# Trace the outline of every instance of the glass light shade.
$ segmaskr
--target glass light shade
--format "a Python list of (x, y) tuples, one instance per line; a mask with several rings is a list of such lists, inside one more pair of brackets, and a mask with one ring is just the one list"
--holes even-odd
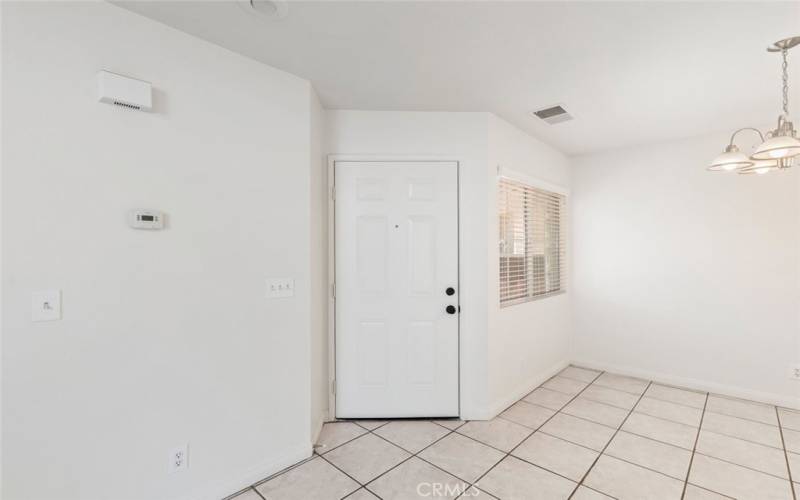
[(800, 155), (800, 140), (793, 137), (784, 135), (785, 136), (778, 136), (768, 139), (761, 144), (757, 148), (750, 158), (754, 160), (771, 160), (785, 158), (789, 158)]
[(768, 173), (775, 170), (779, 169), (778, 161), (774, 160), (762, 160), (760, 161), (755, 161), (752, 166), (739, 169), (738, 173), (744, 175), (756, 174), (761, 175)]
[(711, 171), (733, 171), (742, 168), (746, 168), (751, 166), (755, 163), (744, 154), (740, 152), (736, 146), (731, 145), (726, 148), (725, 152), (716, 157), (708, 168)]

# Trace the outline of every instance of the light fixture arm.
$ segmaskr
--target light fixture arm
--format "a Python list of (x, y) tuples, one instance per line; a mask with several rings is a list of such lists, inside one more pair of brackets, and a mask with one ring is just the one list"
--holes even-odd
[(743, 131), (747, 131), (747, 130), (756, 132), (759, 136), (762, 142), (765, 140), (764, 136), (761, 131), (755, 128), (751, 127), (745, 127), (737, 130), (732, 134), (729, 143), (729, 147), (734, 146), (734, 142), (735, 136), (739, 133)]

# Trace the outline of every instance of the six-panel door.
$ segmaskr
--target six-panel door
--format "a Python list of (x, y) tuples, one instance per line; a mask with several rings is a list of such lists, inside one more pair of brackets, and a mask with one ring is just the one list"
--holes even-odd
[(458, 191), (457, 164), (453, 162), (335, 162), (335, 265), (336, 307), (335, 312), (336, 416), (340, 418), (369, 418), (458, 416)]

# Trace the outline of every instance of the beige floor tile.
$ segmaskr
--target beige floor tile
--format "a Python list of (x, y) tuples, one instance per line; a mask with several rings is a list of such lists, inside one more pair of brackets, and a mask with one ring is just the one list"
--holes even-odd
[(778, 411), (780, 415), (780, 423), (783, 428), (787, 428), (793, 430), (800, 431), (800, 412), (781, 408)]
[(316, 449), (317, 453), (324, 454), (330, 451), (330, 450), (355, 438), (366, 433), (367, 431), (354, 423), (348, 422), (332, 422), (324, 424), (319, 436)]
[(385, 500), (415, 500), (426, 497), (446, 499), (454, 499), (467, 490), (468, 484), (413, 456), (409, 460), (368, 484), (367, 487), (381, 498)]
[(724, 500), (730, 498), (726, 496), (701, 488), (691, 484), (687, 484), (685, 493), (684, 500)]
[(478, 482), (477, 487), (503, 500), (532, 500), (532, 492), (535, 492), (535, 500), (565, 500), (577, 485), (575, 483), (545, 470), (520, 460), (510, 455), (492, 469), (487, 475)]
[(567, 378), (571, 378), (577, 380), (585, 382), (591, 382), (602, 372), (598, 371), (574, 366), (569, 366), (561, 371), (559, 375)]
[(581, 393), (581, 397), (595, 401), (607, 404), (628, 410), (632, 409), (640, 397), (629, 393), (593, 384)]
[(788, 429), (783, 429), (783, 438), (785, 445), (785, 449), (791, 452), (796, 453), (800, 453), (800, 431), (796, 431)]
[(502, 419), (497, 418), (487, 421), (471, 421), (457, 430), (458, 432), (501, 450), (507, 452), (525, 439), (532, 431), (528, 428), (518, 424)]
[[(800, 482), (800, 454), (793, 453), (791, 452), (787, 452), (787, 459), (791, 472), (792, 478), (794, 482)], [(800, 491), (797, 492), (800, 493)]]
[(649, 382), (645, 380), (636, 378), (607, 373), (603, 373), (594, 383), (596, 385), (602, 386), (634, 394), (638, 396), (642, 394), (648, 386)]
[(589, 487), (596, 489), (621, 500), (631, 499), (636, 500), (649, 499), (680, 500), (683, 490), (683, 482), (664, 475), (617, 459), (603, 454), (589, 473), (584, 483)]
[(322, 500), (337, 500), (358, 489), (359, 485), (351, 479), (321, 458), (317, 457), (274, 478), (255, 487), (261, 495), (269, 499), (294, 500), (305, 500), (311, 498)]
[(688, 450), (620, 431), (605, 450), (605, 454), (657, 471), (682, 481), (685, 480), (692, 452)]
[(448, 429), (429, 421), (417, 420), (395, 420), (377, 429), (373, 432), (412, 453), (416, 453), (428, 446), (449, 433)]
[(366, 434), (326, 454), (325, 458), (363, 484), (373, 479), (409, 457), (409, 453), (377, 436)]
[(263, 500), (262, 497), (251, 488), (248, 489), (233, 497), (227, 500)]
[(505, 456), (502, 452), (459, 434), (453, 433), (423, 451), (419, 456), (461, 479), (471, 484)]
[(357, 420), (351, 421), (369, 430), (373, 430), (387, 423), (389, 420), (380, 420), (369, 419), (365, 420)]
[(559, 413), (543, 426), (540, 430), (546, 433), (589, 448), (600, 452), (614, 434), (615, 429), (565, 414)]
[(702, 428), (714, 432), (778, 448), (782, 448), (782, 444), (780, 434), (778, 427), (725, 415), (708, 411), (704, 414)]
[(542, 387), (564, 393), (573, 396), (577, 394), (586, 387), (589, 383), (559, 376), (555, 376), (543, 384)]
[(708, 411), (761, 422), (772, 425), (778, 425), (776, 410), (774, 406), (738, 399), (729, 398), (716, 395), (709, 395), (708, 402), (706, 409)]
[(579, 396), (561, 410), (562, 412), (573, 416), (577, 416), (598, 423), (612, 427), (619, 427), (630, 411), (583, 398)]
[(635, 412), (642, 413), (693, 426), (699, 428), (703, 410), (657, 399), (648, 397), (643, 397), (639, 402), (634, 410)]
[(555, 413), (555, 411), (536, 405), (521, 401), (513, 405), (499, 416), (501, 417), (532, 429), (536, 429), (540, 426)]
[(700, 392), (677, 388), (653, 383), (644, 394), (647, 396), (675, 403), (693, 407), (703, 409), (706, 401), (706, 394)]
[(346, 500), (379, 500), (379, 498), (365, 488), (361, 488), (355, 492), (350, 495), (346, 497)]
[(544, 388), (538, 388), (523, 398), (524, 401), (551, 409), (555, 410), (559, 410), (574, 397), (570, 395)]
[(685, 449), (692, 450), (696, 439), (697, 429), (693, 427), (639, 413), (632, 413), (623, 426), (622, 429), (628, 432), (677, 446)]
[(466, 423), (465, 421), (458, 419), (443, 419), (439, 420), (433, 420), (434, 423), (441, 425), (449, 429), (454, 430), (460, 427)]
[(613, 500), (613, 498), (591, 489), (585, 486), (581, 485), (570, 499), (571, 500)]
[(596, 459), (599, 453), (552, 436), (538, 432), (526, 440), (512, 452), (512, 455), (573, 480), (580, 481)]
[(695, 454), (690, 473), (689, 482), (716, 492), (739, 499), (766, 500), (790, 500), (792, 496), (790, 485), (788, 481), (699, 454)]
[(788, 479), (788, 474), (786, 458), (782, 450), (703, 430), (700, 434), (696, 449), (699, 453), (723, 460)]

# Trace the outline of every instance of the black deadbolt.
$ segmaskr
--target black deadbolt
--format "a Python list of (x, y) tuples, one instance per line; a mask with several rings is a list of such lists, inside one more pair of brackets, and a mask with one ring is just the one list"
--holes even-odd
[(446, 290), (446, 295), (450, 296), (454, 295), (455, 291), (454, 288), (450, 287), (449, 286)]
[(452, 305), (448, 305), (446, 308), (446, 312), (449, 314), (455, 314), (456, 310), (456, 307)]

